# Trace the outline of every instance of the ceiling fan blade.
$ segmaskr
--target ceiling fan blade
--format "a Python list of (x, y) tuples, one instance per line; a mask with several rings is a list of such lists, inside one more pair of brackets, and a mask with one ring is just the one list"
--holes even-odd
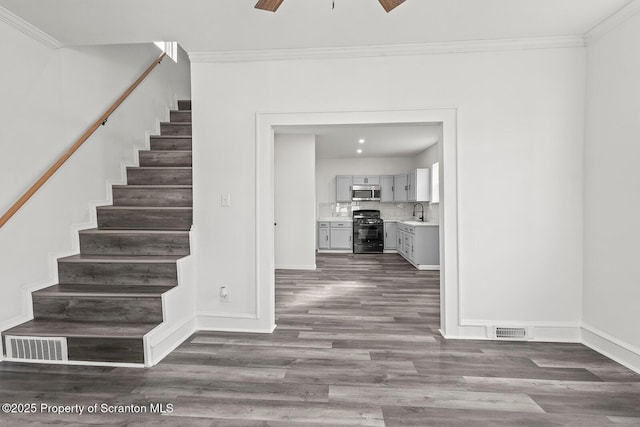
[(391, 11), (398, 6), (404, 2), (406, 0), (379, 0), (380, 3), (383, 7), (387, 13)]
[(275, 12), (283, 2), (285, 0), (259, 0), (255, 6), (255, 8), (268, 11)]

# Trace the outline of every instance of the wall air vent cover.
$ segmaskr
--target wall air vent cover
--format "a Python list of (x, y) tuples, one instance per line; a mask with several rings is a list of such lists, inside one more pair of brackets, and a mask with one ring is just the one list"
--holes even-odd
[(492, 332), (491, 330), (489, 336), (496, 339), (505, 340), (528, 340), (533, 337), (532, 328), (526, 327), (502, 326), (494, 326)]
[(17, 336), (5, 336), (5, 341), (7, 353), (7, 358), (12, 360), (33, 361), (68, 361), (68, 354), (67, 341), (65, 337), (39, 337)]

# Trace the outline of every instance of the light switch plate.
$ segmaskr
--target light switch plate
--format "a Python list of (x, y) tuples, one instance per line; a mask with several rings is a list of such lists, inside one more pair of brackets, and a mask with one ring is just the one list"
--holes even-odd
[(224, 207), (229, 207), (231, 206), (230, 193), (223, 193), (221, 196), (221, 206)]

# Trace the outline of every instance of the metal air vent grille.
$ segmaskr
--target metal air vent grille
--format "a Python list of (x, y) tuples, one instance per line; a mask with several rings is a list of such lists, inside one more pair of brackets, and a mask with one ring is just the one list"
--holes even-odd
[(7, 358), (15, 360), (32, 360), (53, 361), (68, 361), (68, 355), (67, 340), (63, 337), (38, 337), (16, 336), (5, 336), (5, 341), (7, 352)]
[(525, 340), (529, 338), (528, 330), (524, 327), (502, 327), (496, 326), (494, 333), (495, 338), (499, 339), (516, 340)]

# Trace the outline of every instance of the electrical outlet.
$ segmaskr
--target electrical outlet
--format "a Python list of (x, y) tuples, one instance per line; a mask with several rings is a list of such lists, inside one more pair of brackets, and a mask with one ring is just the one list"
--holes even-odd
[(223, 287), (220, 287), (220, 294), (219, 292), (221, 302), (229, 302), (229, 294), (228, 290), (225, 286), (221, 286)]

